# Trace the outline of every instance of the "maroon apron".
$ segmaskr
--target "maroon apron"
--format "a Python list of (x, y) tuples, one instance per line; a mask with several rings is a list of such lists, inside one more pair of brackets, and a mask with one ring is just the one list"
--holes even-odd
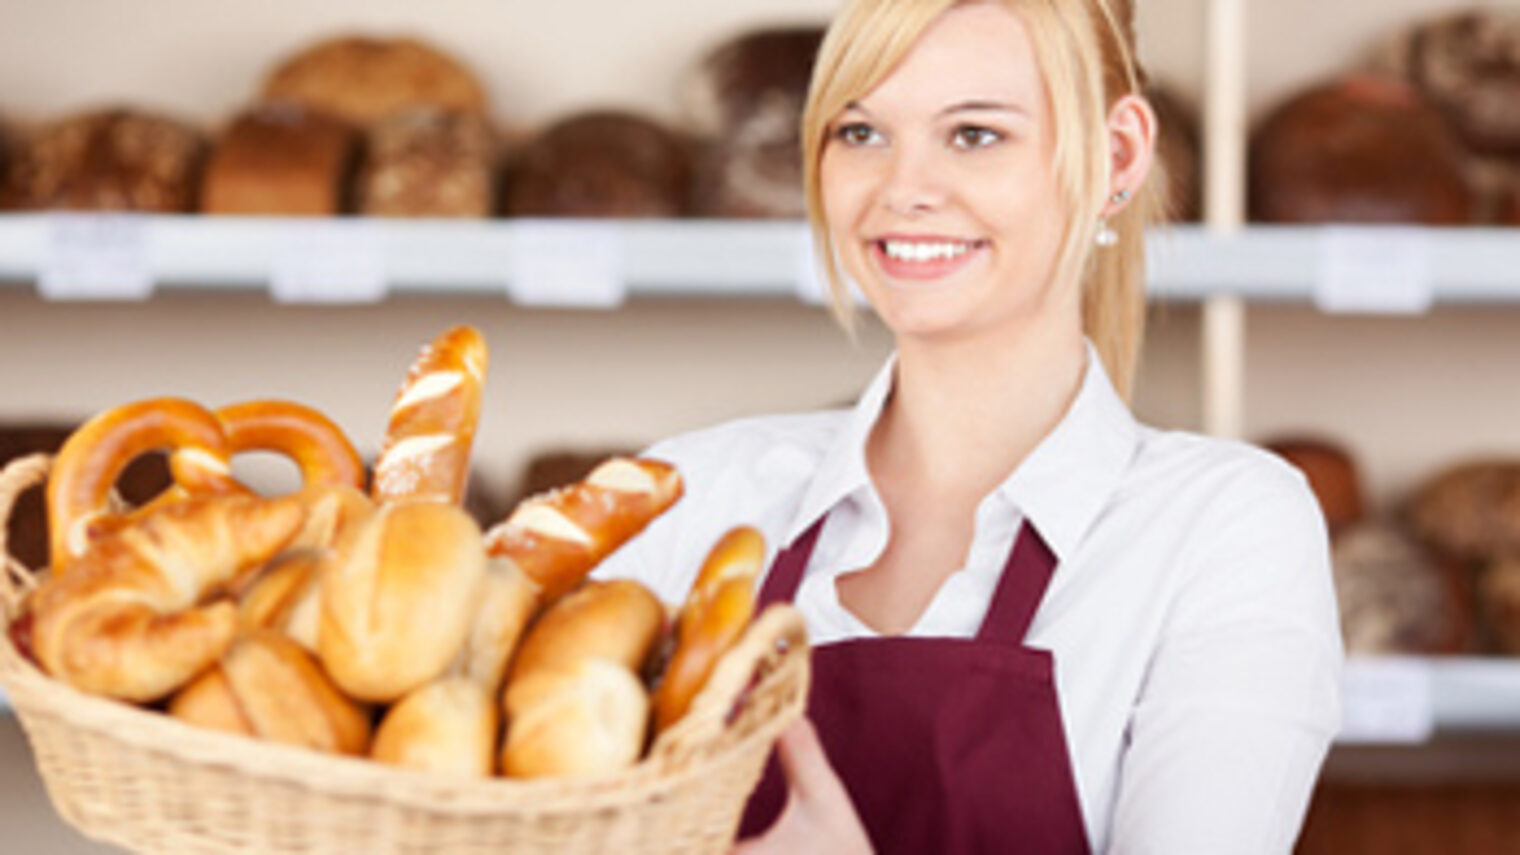
[[(820, 645), (812, 651), (813, 680), (807, 709), (832, 764), (843, 781), (878, 853), (1023, 853), (1088, 855), (1089, 850), (1056, 695), (1051, 652), (1022, 646), (1029, 626), (1054, 571), (1056, 558), (1032, 526), (1025, 524), (1019, 533), (978, 634), (973, 639), (870, 637)], [(778, 556), (760, 596), (763, 604), (793, 599), (824, 523), (822, 519)], [(786, 785), (774, 756), (747, 807), (740, 837), (759, 835), (776, 819), (785, 801)]]

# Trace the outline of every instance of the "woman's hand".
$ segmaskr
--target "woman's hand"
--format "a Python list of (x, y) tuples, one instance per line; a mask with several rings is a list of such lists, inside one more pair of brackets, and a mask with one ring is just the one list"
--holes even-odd
[(788, 786), (788, 797), (779, 818), (764, 834), (738, 843), (732, 855), (807, 855), (812, 852), (833, 855), (870, 855), (873, 850), (866, 832), (841, 781), (830, 765), (812, 723), (804, 718), (790, 726), (781, 736), (777, 745), (780, 761)]

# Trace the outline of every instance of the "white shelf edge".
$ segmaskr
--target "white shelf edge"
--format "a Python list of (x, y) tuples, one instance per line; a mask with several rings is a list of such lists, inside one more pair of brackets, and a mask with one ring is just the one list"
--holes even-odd
[[(379, 248), (392, 294), (505, 294), (516, 221), (501, 219), (467, 221), (340, 218), (335, 220), (149, 215), (140, 217), (147, 266), (161, 288), (204, 291), (265, 289), (275, 261), (309, 230), (333, 226), (368, 230)], [(630, 296), (703, 298), (736, 296), (796, 298), (809, 244), (804, 224), (796, 221), (632, 220), (611, 222), (622, 242)], [(1223, 234), (1190, 224), (1160, 227), (1151, 238), (1149, 289), (1154, 300), (1196, 301), (1215, 296), (1238, 296), (1253, 301), (1312, 301), (1323, 254), (1324, 228), (1259, 225)], [(1463, 228), (1413, 229), (1430, 247), (1431, 285), (1437, 303), (1520, 303), (1520, 228)], [(53, 221), (50, 214), (0, 214), (0, 281), (33, 282), (48, 261)], [(1406, 240), (1413, 230), (1395, 226), (1388, 239)]]

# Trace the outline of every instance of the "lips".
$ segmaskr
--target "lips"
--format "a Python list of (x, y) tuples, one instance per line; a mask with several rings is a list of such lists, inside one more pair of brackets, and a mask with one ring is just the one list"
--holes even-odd
[(893, 235), (869, 241), (871, 254), (886, 275), (893, 278), (923, 281), (947, 276), (965, 267), (986, 245), (985, 241), (969, 241), (939, 236), (903, 236)]

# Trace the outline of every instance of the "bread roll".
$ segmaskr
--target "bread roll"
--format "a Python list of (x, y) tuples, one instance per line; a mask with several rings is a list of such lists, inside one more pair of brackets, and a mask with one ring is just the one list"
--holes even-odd
[(639, 675), (664, 627), (664, 608), (647, 588), (631, 580), (589, 583), (549, 608), (524, 639), (514, 663), (504, 697), (508, 726), (501, 768), (513, 777), (608, 775), (635, 763), (642, 752), (648, 723), (649, 700)]
[(1303, 91), (1272, 111), (1258, 127), (1250, 142), (1249, 186), (1251, 218), (1264, 222), (1301, 223), (1341, 222), (1452, 225), (1471, 223), (1478, 213), (1478, 201), (1464, 174), (1462, 151), (1442, 115), (1405, 82), (1359, 74)]
[(471, 113), (451, 112), (430, 108), (405, 109), (378, 121), (369, 132), (364, 165), (358, 182), (359, 211), (368, 216), (414, 217), (489, 217), (495, 209), (495, 146), (489, 126), (481, 116)]
[(540, 589), (512, 562), (501, 559), (489, 559), (477, 607), (461, 652), (459, 672), (482, 687), (491, 698), (497, 697), (505, 680), (510, 662), (540, 604)]
[(352, 35), (323, 40), (298, 51), (273, 68), (262, 86), (262, 99), (294, 101), (331, 114), (363, 129), (399, 110), (416, 107), (435, 107), (485, 115), (488, 100), (475, 74), (439, 47), (415, 38)]
[(668, 463), (642, 458), (614, 458), (603, 462), (581, 482), (522, 501), (507, 519), (486, 532), (486, 547), (490, 555), (512, 561), (542, 589), (543, 602), (549, 604), (579, 584), (601, 561), (634, 536), (677, 501), (683, 493), (679, 473)]
[(655, 731), (661, 732), (673, 725), (687, 713), (694, 699), (706, 683), (718, 661), (741, 637), (753, 618), (757, 607), (756, 580), (764, 570), (765, 542), (759, 531), (749, 527), (738, 527), (725, 534), (711, 550), (679, 615), (676, 648), (663, 674), (653, 700)]
[(333, 216), (350, 210), (349, 193), (359, 150), (358, 134), (345, 122), (295, 103), (270, 102), (250, 108), (235, 117), (214, 145), (206, 170), (201, 197), (201, 211), (208, 214)]
[(655, 120), (628, 112), (598, 111), (567, 116), (542, 131), (517, 155), (505, 206), (506, 213), (513, 216), (620, 217), (677, 217), (686, 213), (691, 178), (690, 145)]
[(1406, 509), (1409, 526), (1420, 539), (1447, 554), (1464, 560), (1478, 562), (1509, 554), (1520, 554), (1520, 461), (1496, 460), (1472, 461), (1449, 467), (1420, 485), (1413, 493)]
[(371, 702), (391, 702), (440, 676), (458, 654), (468, 631), (487, 563), (478, 526), (460, 507), (442, 502), (414, 501), (385, 505), (361, 524), (323, 562), (321, 584), (321, 622), (317, 644), (322, 661), (337, 684), (353, 698)]
[(1364, 503), (1359, 469), (1350, 452), (1338, 443), (1326, 439), (1310, 437), (1285, 437), (1266, 442), (1265, 447), (1282, 457), (1303, 472), (1320, 505), (1332, 536), (1363, 520)]
[(149, 701), (165, 696), (211, 665), (229, 648), (237, 629), (236, 609), (227, 601), (212, 599), (275, 555), (300, 528), (305, 513), (297, 500), (232, 496), (191, 499), (166, 507), (133, 526), (101, 539), (62, 576), (51, 577), (33, 595), (34, 644), (40, 662), (50, 674), (82, 690), (132, 701)]
[(388, 711), (377, 730), (371, 755), (376, 761), (410, 769), (453, 775), (483, 778), (493, 775), (498, 750), (499, 718), (495, 700), (480, 684), (464, 676), (451, 676), (428, 684), (406, 696)]
[(205, 145), (198, 131), (178, 120), (136, 109), (113, 108), (65, 118), (43, 127), (16, 150), (0, 206), (18, 209), (53, 209), (187, 213), (195, 210)]
[(688, 119), (703, 141), (694, 204), (699, 216), (796, 218), (804, 215), (800, 128), (813, 63), (824, 36), (822, 27), (805, 26), (758, 29), (717, 44), (687, 75), (684, 97)]
[(371, 730), (368, 711), (339, 692), (313, 658), (295, 642), (276, 632), (257, 631), (238, 640), (216, 666), (177, 695), (168, 708), (170, 715), (198, 726), (238, 733), (260, 739), (335, 753), (358, 755), (368, 750)]

